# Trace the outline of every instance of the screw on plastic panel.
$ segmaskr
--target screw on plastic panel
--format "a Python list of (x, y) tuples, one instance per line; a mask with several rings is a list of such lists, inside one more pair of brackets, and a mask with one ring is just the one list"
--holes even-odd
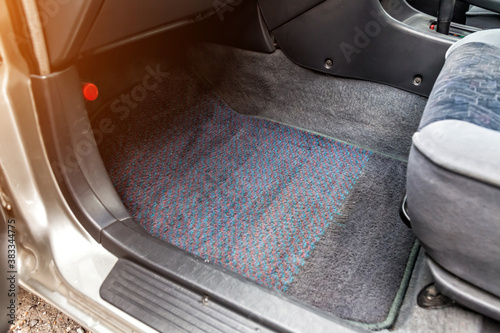
[(418, 75), (416, 75), (413, 79), (413, 83), (415, 86), (419, 86), (422, 82), (423, 80), (422, 76)]
[(324, 63), (324, 67), (327, 69), (331, 69), (333, 65), (333, 60), (329, 58), (327, 58)]
[(201, 300), (202, 305), (206, 306), (207, 304), (208, 306), (209, 299), (210, 298), (206, 295), (204, 295)]

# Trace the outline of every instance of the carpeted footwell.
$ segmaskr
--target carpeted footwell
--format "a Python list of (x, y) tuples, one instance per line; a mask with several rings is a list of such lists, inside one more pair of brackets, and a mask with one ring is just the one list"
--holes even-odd
[(151, 92), (139, 103), (130, 106), (125, 99), (117, 100), (99, 114), (94, 123), (106, 121), (112, 128), (98, 146), (113, 183), (130, 213), (150, 234), (267, 286), (276, 289), (340, 317), (363, 323), (381, 323), (387, 318), (401, 285), (414, 240), (397, 217), (397, 205), (404, 187), (405, 164), (353, 146), (266, 120), (240, 115), (232, 110), (205, 85), (186, 70), (175, 69), (162, 86)]

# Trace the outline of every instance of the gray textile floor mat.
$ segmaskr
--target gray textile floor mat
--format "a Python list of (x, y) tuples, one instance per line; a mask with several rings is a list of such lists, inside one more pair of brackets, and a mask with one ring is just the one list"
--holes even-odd
[(197, 44), (188, 51), (189, 62), (195, 72), (207, 81), (221, 98), (231, 107), (239, 113), (261, 117), (322, 134), (366, 149), (406, 160), (411, 146), (411, 135), (416, 131), (427, 99), (417, 95), (377, 83), (336, 77), (318, 73), (293, 64), (279, 49), (272, 54), (265, 54), (211, 44)]
[[(137, 108), (135, 116), (116, 123), (119, 127), (99, 147), (109, 173), (125, 205), (134, 218), (151, 234), (204, 258), (211, 252), (210, 260), (336, 316), (362, 323), (375, 324), (386, 323), (401, 285), (404, 290), (408, 277), (403, 278), (414, 242), (413, 234), (398, 218), (398, 205), (404, 191), (406, 166), (403, 162), (268, 121), (236, 114), (191, 73), (181, 70), (172, 72), (170, 79), (162, 91)], [(282, 234), (284, 230), (296, 230), (288, 236), (265, 242), (254, 241), (232, 244), (230, 240), (246, 239), (247, 230), (263, 228), (273, 235)], [(296, 257), (289, 249), (312, 248), (299, 260), (285, 261)], [(272, 214), (275, 218), (262, 218), (262, 214), (275, 206), (285, 215)], [(335, 210), (334, 222), (326, 223), (327, 219), (320, 212)], [(242, 198), (250, 202), (262, 202), (262, 207), (258, 205), (236, 205)], [(233, 211), (234, 218), (227, 220), (227, 212)], [(113, 117), (113, 113), (109, 110), (101, 116)], [(285, 174), (275, 183), (273, 176)], [(264, 264), (258, 260), (266, 252)], [(286, 221), (298, 225), (293, 229)], [(240, 245), (255, 244), (246, 249)], [(253, 174), (252, 182), (248, 179), (247, 174)], [(254, 262), (248, 253), (255, 253)], [(267, 192), (280, 194), (265, 196)], [(254, 209), (238, 210), (247, 206)]]
[[(406, 288), (417, 252), (413, 233), (400, 221), (398, 208), (405, 189), (406, 160), (411, 142), (411, 136), (417, 127), (427, 99), (394, 88), (375, 83), (333, 77), (316, 73), (293, 64), (279, 51), (269, 55), (212, 45), (197, 45), (189, 51), (191, 72), (173, 72), (164, 89), (156, 92), (154, 97), (138, 107), (141, 117), (130, 117), (123, 126), (136, 126), (132, 123), (156, 114), (159, 120), (151, 121), (150, 127), (138, 122), (137, 135), (153, 133), (154, 126), (164, 137), (165, 142), (130, 140), (130, 146), (121, 148), (129, 153), (136, 144), (137, 156), (164, 146), (169, 139), (160, 126), (172, 127), (181, 110), (193, 112), (192, 118), (178, 123), (183, 126), (195, 121), (197, 115), (210, 118), (211, 112), (223, 110), (230, 115), (233, 111), (317, 133), (349, 144), (373, 151), (342, 204), (339, 211), (342, 215), (336, 222), (329, 225), (314, 244), (309, 256), (294, 275), (284, 293), (334, 316), (354, 321), (366, 327), (376, 329), (390, 327), (393, 323)], [(130, 212), (136, 188), (120, 188), (120, 182), (115, 179), (115, 185)], [(283, 127), (250, 117), (234, 115), (236, 125), (255, 122), (267, 127)], [(101, 147), (108, 170), (112, 170), (114, 159), (121, 150)], [(200, 134), (209, 134), (207, 128), (216, 128), (229, 122), (212, 120), (213, 126), (199, 126)], [(127, 168), (144, 167), (139, 163), (131, 165), (126, 159), (121, 165)], [(161, 225), (169, 222), (168, 218), (161, 221), (156, 213), (153, 223)], [(158, 179), (148, 179), (158, 187), (169, 184)], [(127, 185), (133, 181), (138, 170), (130, 170)], [(138, 205), (155, 205), (155, 199), (149, 201), (140, 199)], [(195, 136), (190, 142), (195, 148), (200, 146), (200, 138)], [(157, 160), (155, 154), (146, 156), (153, 161)], [(178, 183), (181, 187), (190, 182), (184, 180)], [(124, 172), (115, 172), (116, 177), (123, 177)], [(118, 146), (126, 143), (122, 140), (117, 140)], [(208, 83), (199, 82), (197, 75)], [(144, 173), (148, 177), (151, 173), (146, 169)], [(193, 95), (185, 92), (194, 89)], [(170, 113), (177, 116), (166, 117)]]
[(399, 218), (398, 204), (404, 194), (406, 165), (402, 162), (378, 155), (373, 154), (345, 202), (342, 213), (344, 217), (340, 221), (344, 228), (334, 224), (330, 225), (301, 270), (294, 278), (287, 292), (296, 298), (342, 318), (365, 323), (374, 324), (386, 321), (399, 289), (406, 288), (407, 281), (402, 281), (407, 265), (411, 267), (416, 253), (412, 253), (415, 237)]

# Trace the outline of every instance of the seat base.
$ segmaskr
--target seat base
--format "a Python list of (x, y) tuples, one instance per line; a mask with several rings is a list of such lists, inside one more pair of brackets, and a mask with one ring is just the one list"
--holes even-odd
[(440, 266), (433, 260), (427, 256), (427, 262), (433, 276), (437, 288), (442, 294), (463, 305), (469, 308), (496, 320), (500, 320), (500, 298), (472, 285), (465, 281), (451, 274)]

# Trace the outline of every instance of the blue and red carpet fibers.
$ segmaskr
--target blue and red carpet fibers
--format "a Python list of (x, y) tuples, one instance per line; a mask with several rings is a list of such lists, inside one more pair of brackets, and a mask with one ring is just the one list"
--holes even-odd
[[(111, 114), (114, 130), (100, 149), (113, 182), (132, 216), (151, 234), (199, 256), (221, 265), (267, 286), (284, 291), (329, 225), (339, 229), (345, 226), (338, 222), (340, 208), (363, 168), (371, 153), (362, 149), (275, 123), (238, 114), (200, 83), (185, 75), (176, 74), (161, 91), (151, 92), (140, 108), (132, 109), (126, 120)], [(156, 108), (144, 107), (151, 102)], [(124, 102), (115, 106), (127, 106)]]
[[(275, 123), (236, 113), (209, 88), (184, 67), (172, 71), (155, 90), (138, 95), (136, 87), (122, 94), (94, 117), (93, 126), (106, 125), (99, 149), (116, 189), (130, 213), (150, 234), (218, 264), (333, 315), (365, 324), (368, 328), (380, 329), (392, 326), (408, 284), (412, 266), (418, 252), (412, 232), (400, 220), (398, 210), (405, 188), (406, 163), (394, 159)], [(251, 102), (256, 98), (266, 100), (277, 94), (282, 87), (270, 85), (267, 81), (262, 85), (275, 92), (261, 96), (235, 87), (233, 93)], [(291, 103), (286, 110), (296, 109), (307, 128), (307, 119), (315, 113)], [(313, 94), (297, 91), (306, 105), (315, 106)], [(273, 119), (281, 119), (282, 109), (277, 113), (265, 114)], [(245, 109), (240, 102), (240, 112), (251, 112), (253, 108)], [(382, 137), (384, 129), (374, 134)]]

